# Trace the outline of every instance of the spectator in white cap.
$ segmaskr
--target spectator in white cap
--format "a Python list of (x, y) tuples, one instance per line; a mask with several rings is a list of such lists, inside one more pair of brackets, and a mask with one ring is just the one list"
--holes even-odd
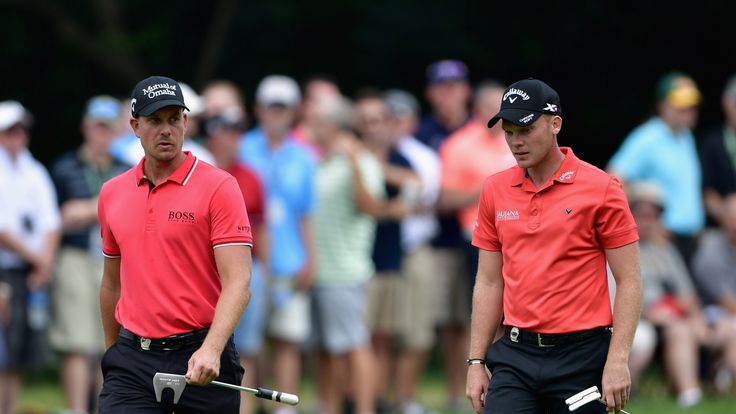
[[(191, 87), (184, 83), (180, 83), (180, 85), (184, 100), (189, 110), (188, 115), (188, 123), (184, 138), (183, 151), (188, 151), (201, 160), (213, 165), (217, 164), (211, 153), (203, 146), (197, 143), (193, 138), (196, 137), (199, 131), (199, 120), (204, 111), (204, 101)], [(111, 145), (110, 152), (116, 158), (131, 166), (138, 164), (144, 155), (144, 151), (137, 137), (131, 131), (117, 138)]]
[[(311, 216), (314, 202), (313, 179), (316, 167), (314, 160), (308, 149), (294, 140), (290, 133), (296, 118), (301, 96), (297, 83), (290, 77), (279, 75), (272, 75), (263, 79), (257, 88), (255, 112), (259, 125), (241, 139), (239, 154), (240, 160), (257, 172), (266, 192), (266, 218), (269, 243), (269, 262), (264, 266), (270, 275), (270, 307), (267, 333), (274, 339), (275, 353), (275, 364), (274, 371), (278, 388), (289, 393), (298, 393), (301, 371), (299, 346), (308, 338), (310, 332), (309, 293), (312, 285), (314, 256)], [(296, 412), (285, 406), (278, 409), (277, 413)]]
[(22, 384), (22, 372), (38, 364), (38, 339), (43, 336), (45, 327), (44, 318), (29, 318), (29, 298), (40, 299), (40, 305), (45, 301), (45, 288), (50, 280), (59, 239), (60, 219), (53, 185), (45, 168), (33, 157), (28, 149), (31, 114), (17, 101), (0, 101), (0, 281), (4, 291), (10, 295), (8, 306), (9, 318), (2, 318), (6, 334), (7, 364), (0, 369), (0, 412), (16, 412), (15, 406)]

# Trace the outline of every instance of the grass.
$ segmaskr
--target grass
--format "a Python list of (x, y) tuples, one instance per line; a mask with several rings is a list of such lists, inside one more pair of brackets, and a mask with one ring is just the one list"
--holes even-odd
[[(656, 367), (649, 370), (642, 382), (641, 392), (638, 397), (627, 406), (627, 411), (633, 414), (674, 414), (679, 413), (702, 414), (731, 414), (736, 413), (736, 394), (732, 393), (726, 397), (707, 396), (701, 404), (688, 410), (679, 408), (664, 384), (661, 372)], [(57, 373), (52, 370), (43, 374), (29, 377), (20, 399), (21, 413), (43, 414), (60, 412), (64, 407), (63, 395), (57, 380)], [(444, 378), (439, 371), (433, 370), (423, 379), (420, 394), (420, 400), (429, 408), (441, 414), (473, 414), (471, 409), (451, 410), (445, 408), (446, 390)], [(301, 392), (302, 402), (300, 406), (303, 413), (313, 412), (315, 393), (312, 381), (306, 381)], [(267, 409), (272, 410), (276, 406), (266, 401)]]

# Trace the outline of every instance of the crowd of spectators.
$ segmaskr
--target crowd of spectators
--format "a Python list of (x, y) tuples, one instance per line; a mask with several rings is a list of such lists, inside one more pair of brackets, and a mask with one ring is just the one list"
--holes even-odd
[[(468, 68), (458, 60), (442, 60), (427, 66), (424, 96), (430, 110), (422, 115), (419, 101), (408, 91), (363, 89), (349, 100), (330, 76), (313, 76), (300, 84), (284, 74), (265, 76), (255, 90), (253, 108), (246, 106), (243, 89), (230, 80), (213, 80), (198, 92), (181, 83), (189, 119), (183, 150), (234, 175), (241, 188), (255, 237), (252, 298), (234, 336), (246, 374), (243, 386), (270, 385), (282, 391), (300, 394), (305, 376), (312, 376), (317, 390), (317, 412), (367, 414), (392, 410), (404, 414), (427, 413), (417, 391), (431, 352), (437, 345), (446, 382), (448, 409), (471, 409), (463, 397), (471, 296), (478, 255), (470, 244), (481, 187), (486, 177), (515, 164), (499, 124), (489, 130), (485, 124), (499, 109), (505, 85), (489, 79), (472, 85)], [(655, 89), (656, 115), (631, 131), (606, 168), (623, 181), (640, 235), (644, 305), (630, 363), (635, 390), (652, 359), (659, 356), (674, 394), (683, 407), (698, 404), (707, 385), (715, 392), (730, 392), (736, 371), (736, 76), (727, 83), (721, 96), (725, 122), (698, 139), (693, 134), (702, 97), (694, 80), (680, 72), (663, 75)], [(49, 362), (47, 344), (55, 353), (69, 413), (93, 413), (100, 384), (99, 360), (104, 350), (98, 296), (102, 267), (96, 196), (105, 181), (142, 161), (143, 151), (129, 125), (131, 100), (102, 95), (89, 99), (80, 118), (81, 146), (58, 157), (47, 169), (29, 153), (32, 113), (17, 101), (0, 101), (0, 413), (14, 413), (23, 373)], [(276, 414), (295, 414), (293, 406), (266, 407), (246, 396), (240, 412), (250, 413), (272, 408)]]

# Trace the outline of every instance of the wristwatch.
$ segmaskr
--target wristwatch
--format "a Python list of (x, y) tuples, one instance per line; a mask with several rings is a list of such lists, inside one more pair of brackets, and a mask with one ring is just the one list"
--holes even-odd
[(466, 362), (468, 366), (473, 365), (485, 365), (486, 361), (484, 359), (478, 358), (470, 358), (466, 360)]

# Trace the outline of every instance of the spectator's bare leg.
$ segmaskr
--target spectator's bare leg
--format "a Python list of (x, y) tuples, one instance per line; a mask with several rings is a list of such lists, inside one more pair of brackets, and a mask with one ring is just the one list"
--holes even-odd
[(416, 390), (418, 386), (419, 378), (420, 373), (424, 371), (428, 354), (428, 352), (423, 350), (404, 350), (400, 356), (398, 363), (396, 385), (396, 399), (399, 404), (403, 404), (415, 401), (416, 397)]
[(22, 381), (22, 377), (20, 373), (16, 371), (2, 371), (0, 374), (0, 413), (5, 414), (13, 414), (17, 412), (16, 407), (18, 397), (21, 391)]
[[(274, 374), (278, 390), (294, 394), (298, 394), (299, 388), (299, 384), (301, 373), (301, 366), (300, 351), (298, 345), (290, 342), (279, 340), (274, 340), (275, 355), (274, 356)], [(286, 407), (280, 407), (281, 412), (284, 412), (281, 409)]]
[(464, 360), (468, 347), (468, 341), (467, 328), (460, 326), (442, 327), (440, 334), (442, 349), (443, 366), (448, 379), (448, 387), (450, 400), (450, 404), (454, 405), (464, 400), (466, 366)]
[(374, 333), (372, 341), (373, 343), (373, 350), (376, 362), (375, 377), (375, 387), (374, 389), (378, 396), (385, 398), (389, 398), (389, 384), (393, 377), (390, 372), (393, 365), (391, 360), (392, 350), (392, 340), (390, 336), (382, 333)]
[(91, 374), (87, 356), (79, 353), (70, 353), (64, 358), (61, 368), (61, 378), (68, 406), (72, 410), (82, 412), (86, 412), (89, 410), (88, 406), (90, 385), (93, 379)]
[(672, 320), (664, 326), (665, 354), (665, 365), (673, 381), (678, 394), (682, 397), (685, 393), (692, 392), (699, 389), (697, 374), (698, 364), (698, 342), (687, 321), (681, 320)]
[(365, 345), (357, 348), (350, 352), (349, 357), (351, 382), (355, 400), (356, 414), (370, 414), (375, 413), (375, 400), (376, 394), (374, 386), (375, 381), (374, 376), (374, 370), (375, 358), (369, 345)]
[[(240, 363), (243, 368), (244, 366), (244, 376), (241, 385), (252, 388), (257, 386), (258, 372), (258, 360), (257, 356), (248, 356), (240, 354)], [(254, 410), (253, 398), (249, 394), (241, 393), (240, 414), (251, 414)]]
[(340, 370), (342, 356), (331, 355), (325, 351), (321, 351), (319, 357), (319, 374), (321, 386), (319, 387), (321, 392), (319, 399), (321, 402), (322, 414), (340, 414), (340, 407), (343, 387), (340, 378)]

